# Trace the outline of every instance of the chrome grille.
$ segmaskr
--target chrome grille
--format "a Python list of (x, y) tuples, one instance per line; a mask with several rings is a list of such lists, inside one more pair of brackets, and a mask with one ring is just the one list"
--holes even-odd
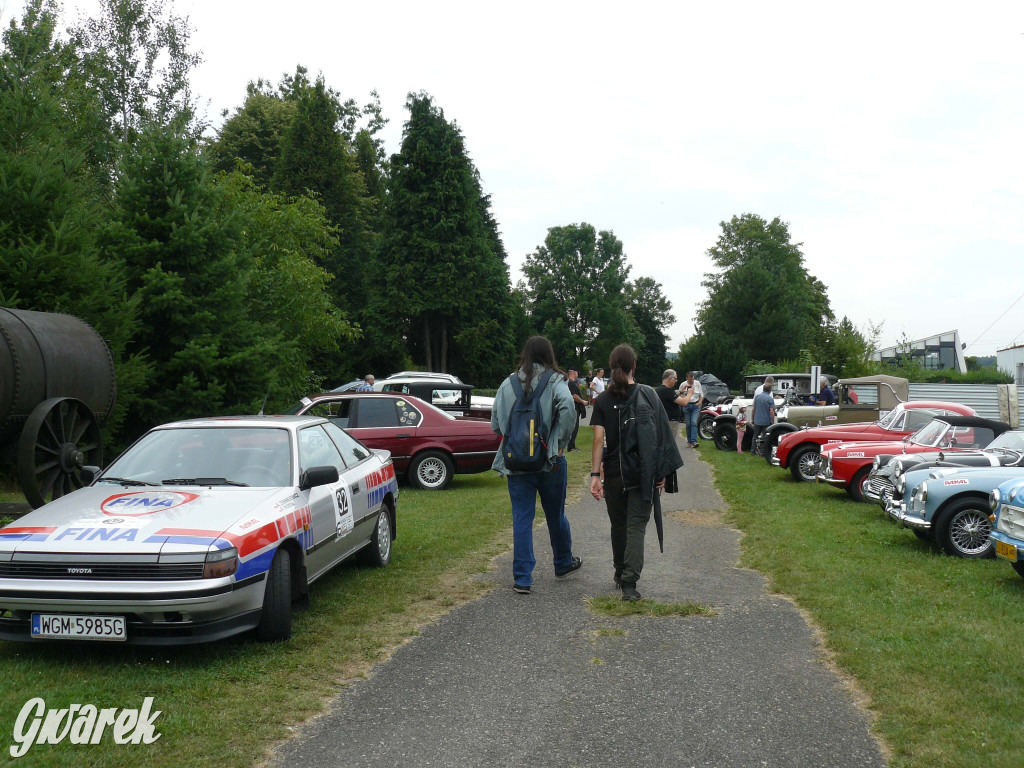
[(869, 476), (867, 487), (870, 492), (876, 495), (880, 498), (885, 498), (890, 496), (894, 493), (895, 489), (894, 485), (886, 478), (875, 476)]
[(182, 563), (151, 563), (129, 562), (105, 563), (89, 562), (79, 563), (71, 562), (57, 563), (51, 562), (11, 561), (0, 563), (0, 578), (50, 579), (69, 580), (160, 581), (202, 579), (204, 562)]

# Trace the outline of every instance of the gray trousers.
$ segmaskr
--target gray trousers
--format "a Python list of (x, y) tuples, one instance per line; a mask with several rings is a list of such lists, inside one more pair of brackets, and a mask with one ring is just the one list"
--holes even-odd
[(644, 546), (646, 529), (652, 513), (653, 501), (645, 503), (639, 489), (624, 490), (618, 467), (613, 467), (611, 472), (605, 471), (604, 489), (605, 497), (611, 528), (611, 542), (615, 574), (623, 583), (634, 584), (639, 580), (644, 563)]

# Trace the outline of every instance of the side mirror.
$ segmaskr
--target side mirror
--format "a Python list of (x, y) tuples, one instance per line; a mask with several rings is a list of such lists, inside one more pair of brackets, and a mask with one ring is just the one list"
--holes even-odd
[(87, 465), (80, 468), (79, 472), (81, 481), (83, 486), (88, 486), (92, 484), (102, 471), (100, 467)]
[(339, 480), (339, 474), (337, 468), (333, 466), (317, 466), (305, 470), (301, 475), (299, 484), (300, 490), (308, 490), (314, 487), (335, 483)]

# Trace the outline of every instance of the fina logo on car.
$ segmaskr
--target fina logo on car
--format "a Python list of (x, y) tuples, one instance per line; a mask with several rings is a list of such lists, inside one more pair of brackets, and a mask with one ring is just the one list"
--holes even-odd
[(968, 485), (970, 480), (964, 479), (952, 479), (950, 480), (944, 480), (944, 485), (948, 486), (953, 485)]
[(164, 491), (154, 492), (134, 492), (115, 495), (104, 500), (101, 505), (101, 511), (107, 515), (124, 517), (131, 516), (141, 516), (169, 510), (186, 504), (198, 498), (198, 494), (185, 492)]

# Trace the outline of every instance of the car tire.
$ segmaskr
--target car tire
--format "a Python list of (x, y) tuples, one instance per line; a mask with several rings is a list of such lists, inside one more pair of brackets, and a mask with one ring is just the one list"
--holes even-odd
[(794, 450), (791, 454), (789, 460), (790, 471), (794, 479), (800, 482), (814, 482), (817, 475), (820, 458), (820, 452), (817, 445), (806, 445)]
[(390, 510), (387, 504), (383, 504), (379, 512), (374, 530), (369, 543), (357, 555), (358, 562), (363, 566), (384, 568), (390, 563), (392, 551), (392, 532)]
[(1018, 561), (1016, 562), (1012, 562), (1011, 565), (1016, 573), (1024, 579), (1024, 561)]
[(698, 433), (699, 437), (705, 440), (714, 440), (714, 417), (711, 416), (703, 417), (698, 419)]
[(867, 465), (856, 472), (846, 489), (848, 494), (854, 501), (867, 503), (868, 501), (864, 495), (864, 486), (866, 485), (871, 466)]
[(713, 438), (715, 446), (720, 450), (727, 451), (736, 451), (737, 429), (732, 423), (723, 423), (715, 426), (714, 431)]
[(964, 558), (983, 558), (993, 554), (994, 546), (989, 539), (991, 528), (989, 517), (990, 511), (986, 502), (978, 498), (965, 498), (949, 504), (938, 519), (936, 527), (936, 539), (946, 554)]
[(266, 642), (281, 642), (291, 638), (292, 604), (291, 572), (290, 553), (285, 549), (279, 547), (273, 559), (268, 575), (263, 605), (259, 623), (256, 628), (256, 636), (258, 640)]
[(924, 541), (931, 542), (932, 540), (931, 531), (922, 529), (912, 528), (913, 533), (920, 539)]
[(761, 441), (762, 445), (760, 450), (762, 455), (766, 462), (771, 466), (772, 451), (778, 444), (781, 437), (781, 434), (776, 431), (772, 431)]
[(454, 466), (450, 457), (441, 451), (428, 450), (416, 455), (411, 464), (409, 471), (409, 480), (413, 486), (426, 490), (441, 490), (448, 486), (454, 472)]

